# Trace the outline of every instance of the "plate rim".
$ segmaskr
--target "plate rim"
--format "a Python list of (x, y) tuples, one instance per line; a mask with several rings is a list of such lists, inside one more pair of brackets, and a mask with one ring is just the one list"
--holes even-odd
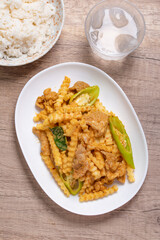
[[(148, 147), (145, 135), (142, 126), (138, 117), (129, 99), (125, 93), (115, 80), (108, 75), (107, 73), (100, 69), (92, 65), (80, 62), (66, 62), (58, 64), (57, 64), (47, 68), (39, 72), (30, 78), (26, 84), (25, 84), (20, 93), (17, 100), (15, 110), (15, 126), (16, 134), (22, 153), (29, 168), (32, 174), (37, 182), (41, 188), (50, 199), (59, 206), (63, 209), (67, 210), (67, 211), (78, 215), (87, 216), (96, 216), (106, 214), (118, 209), (126, 204), (132, 199), (134, 198), (141, 188), (144, 182), (147, 175), (148, 168), (149, 162), (148, 151)], [(66, 208), (68, 207), (61, 206), (57, 201), (53, 200), (41, 185), (32, 171), (29, 162), (25, 159), (27, 159), (23, 150), (23, 147), (21, 143), (18, 131), (17, 122), (17, 117), (18, 107), (20, 103), (20, 100), (25, 90), (34, 80), (34, 78), (36, 78), (40, 75), (50, 70), (50, 69), (54, 69), (58, 67), (62, 67), (68, 65), (77, 65), (93, 69), (99, 72), (109, 79), (109, 81), (117, 87), (129, 105), (135, 117), (142, 134), (144, 144), (146, 155), (146, 164), (143, 177), (140, 182), (136, 190), (133, 195), (126, 200), (118, 207), (116, 207), (108, 211), (95, 214), (91, 213), (87, 214), (83, 213), (79, 213), (78, 211), (73, 211)]]
[(49, 48), (48, 48), (42, 53), (34, 59), (34, 58), (29, 60), (28, 62), (26, 57), (26, 62), (22, 62), (22, 63), (15, 64), (12, 62), (7, 63), (5, 64), (6, 63), (1, 63), (2, 58), (1, 60), (0, 58), (0, 66), (7, 67), (14, 67), (23, 66), (34, 62), (38, 60), (47, 54), (54, 46), (57, 42), (62, 32), (62, 30), (64, 26), (65, 17), (65, 13), (64, 0), (60, 0), (60, 1), (62, 5), (62, 12), (63, 16), (62, 17), (62, 21), (61, 26), (57, 35), (54, 41), (50, 46)]

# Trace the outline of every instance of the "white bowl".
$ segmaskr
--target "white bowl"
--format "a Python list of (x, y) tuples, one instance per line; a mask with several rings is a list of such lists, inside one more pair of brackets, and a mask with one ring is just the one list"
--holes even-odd
[[(81, 63), (66, 63), (62, 64), (59, 64), (44, 70), (36, 75), (27, 82), (20, 95), (17, 102), (15, 114), (15, 124), (17, 136), (26, 161), (36, 180), (47, 195), (55, 202), (63, 208), (74, 213), (84, 215), (97, 215), (109, 212), (120, 207), (132, 199), (141, 187), (145, 179), (148, 166), (148, 153), (146, 139), (142, 127), (136, 114), (130, 102), (124, 92), (114, 80), (104, 72), (93, 66)], [(41, 158), (40, 153), (40, 144), (35, 136), (32, 132), (32, 127), (36, 124), (32, 121), (36, 111), (35, 104), (36, 98), (42, 95), (44, 89), (51, 87), (54, 92), (58, 90), (63, 80), (65, 75), (71, 78), (71, 86), (77, 81), (84, 81), (91, 85), (98, 85), (100, 88), (100, 94), (99, 96), (100, 100), (109, 111), (113, 111), (121, 119), (124, 124), (131, 141), (135, 166), (135, 183), (130, 183), (126, 180), (125, 184), (118, 184), (118, 192), (105, 198), (93, 201), (81, 203), (79, 201), (78, 196), (70, 196), (68, 199), (62, 192), (55, 182)]]
[(42, 57), (43, 56), (54, 46), (58, 39), (61, 33), (63, 27), (64, 21), (64, 5), (63, 0), (52, 0), (53, 4), (54, 5), (56, 9), (56, 13), (53, 20), (54, 21), (55, 33), (53, 36), (50, 36), (43, 46), (40, 52), (37, 53), (32, 56), (28, 57), (29, 56), (17, 58), (1, 59), (0, 60), (0, 65), (3, 66), (18, 66), (27, 64), (32, 62)]

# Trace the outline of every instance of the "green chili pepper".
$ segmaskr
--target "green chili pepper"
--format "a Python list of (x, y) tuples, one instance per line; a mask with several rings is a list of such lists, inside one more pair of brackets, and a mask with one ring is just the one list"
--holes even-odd
[(76, 183), (72, 189), (71, 184), (71, 182), (73, 178), (72, 179), (72, 174), (69, 175), (64, 177), (64, 174), (60, 173), (60, 176), (63, 182), (69, 191), (72, 195), (76, 195), (81, 189), (83, 184), (83, 182), (82, 182), (78, 179)]
[(87, 104), (90, 106), (94, 104), (99, 95), (99, 88), (96, 84), (96, 86), (94, 86), (83, 89), (71, 97), (69, 103), (70, 103), (75, 99), (81, 95), (84, 94), (88, 93), (90, 97), (90, 102)]
[[(135, 169), (135, 167), (133, 159), (132, 149), (130, 140), (128, 135), (123, 124), (119, 119), (119, 118), (114, 116), (110, 116), (109, 119), (109, 123), (111, 132), (114, 139), (120, 152), (124, 159), (128, 164), (128, 165), (134, 169)], [(123, 145), (122, 142), (124, 140), (126, 144), (126, 146)]]
[(56, 126), (58, 127), (50, 128), (50, 129), (53, 134), (53, 137), (56, 145), (60, 150), (65, 151), (67, 148), (66, 137), (64, 136), (64, 132), (62, 127)]

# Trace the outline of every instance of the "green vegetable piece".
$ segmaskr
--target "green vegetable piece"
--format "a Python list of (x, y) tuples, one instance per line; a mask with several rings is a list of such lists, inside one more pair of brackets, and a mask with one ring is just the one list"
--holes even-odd
[(72, 179), (72, 174), (71, 174), (68, 176), (63, 177), (64, 174), (61, 174), (60, 172), (60, 176), (63, 182), (71, 194), (74, 195), (79, 194), (77, 193), (81, 190), (83, 183), (84, 182), (81, 182), (78, 178), (77, 182), (78, 181), (74, 186), (73, 189), (70, 184), (73, 178)]
[(83, 89), (71, 97), (69, 103), (70, 103), (79, 96), (83, 94), (84, 94), (88, 93), (90, 97), (90, 102), (87, 104), (90, 106), (94, 104), (99, 95), (99, 88), (96, 84), (96, 86), (94, 86)]
[[(132, 149), (130, 140), (128, 135), (123, 124), (119, 119), (119, 118), (114, 116), (110, 116), (109, 119), (109, 123), (111, 132), (114, 139), (120, 152), (124, 159), (128, 164), (128, 165), (134, 169), (135, 169), (135, 167), (133, 159)], [(123, 146), (122, 141), (123, 140), (127, 141), (126, 142), (126, 146)]]
[(54, 140), (56, 145), (61, 151), (65, 151), (67, 149), (67, 145), (66, 138), (64, 135), (64, 132), (62, 127), (56, 126), (58, 127), (50, 128), (50, 129), (53, 135)]

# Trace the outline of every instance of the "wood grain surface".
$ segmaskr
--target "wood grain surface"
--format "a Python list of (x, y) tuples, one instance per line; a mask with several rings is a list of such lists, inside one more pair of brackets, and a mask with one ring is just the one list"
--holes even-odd
[[(49, 53), (39, 60), (29, 65), (18, 67), (0, 67), (0, 240), (49, 240), (54, 239), (59, 240), (63, 239), (76, 240), (100, 240), (104, 239), (117, 240), (134, 240), (138, 239), (149, 240), (156, 240), (160, 239), (160, 129), (160, 0), (135, 0), (131, 2), (136, 4), (143, 14), (146, 22), (146, 33), (144, 41), (138, 49), (121, 62), (112, 62), (102, 60), (92, 54), (85, 36), (84, 27), (85, 17), (92, 6), (99, 1), (93, 0), (65, 0), (65, 24), (60, 38), (57, 43)], [(14, 113), (17, 99), (23, 87), (31, 77), (40, 71), (46, 68), (56, 64), (69, 61), (75, 61), (87, 63), (95, 66), (103, 70), (111, 76), (122, 88), (126, 93), (134, 107), (142, 124), (147, 139), (149, 152), (149, 167), (146, 179), (141, 189), (135, 197), (126, 205), (108, 214), (95, 217), (87, 217), (75, 215), (64, 210), (51, 201), (41, 189), (35, 180), (27, 165), (19, 148), (17, 141), (14, 124)]]

